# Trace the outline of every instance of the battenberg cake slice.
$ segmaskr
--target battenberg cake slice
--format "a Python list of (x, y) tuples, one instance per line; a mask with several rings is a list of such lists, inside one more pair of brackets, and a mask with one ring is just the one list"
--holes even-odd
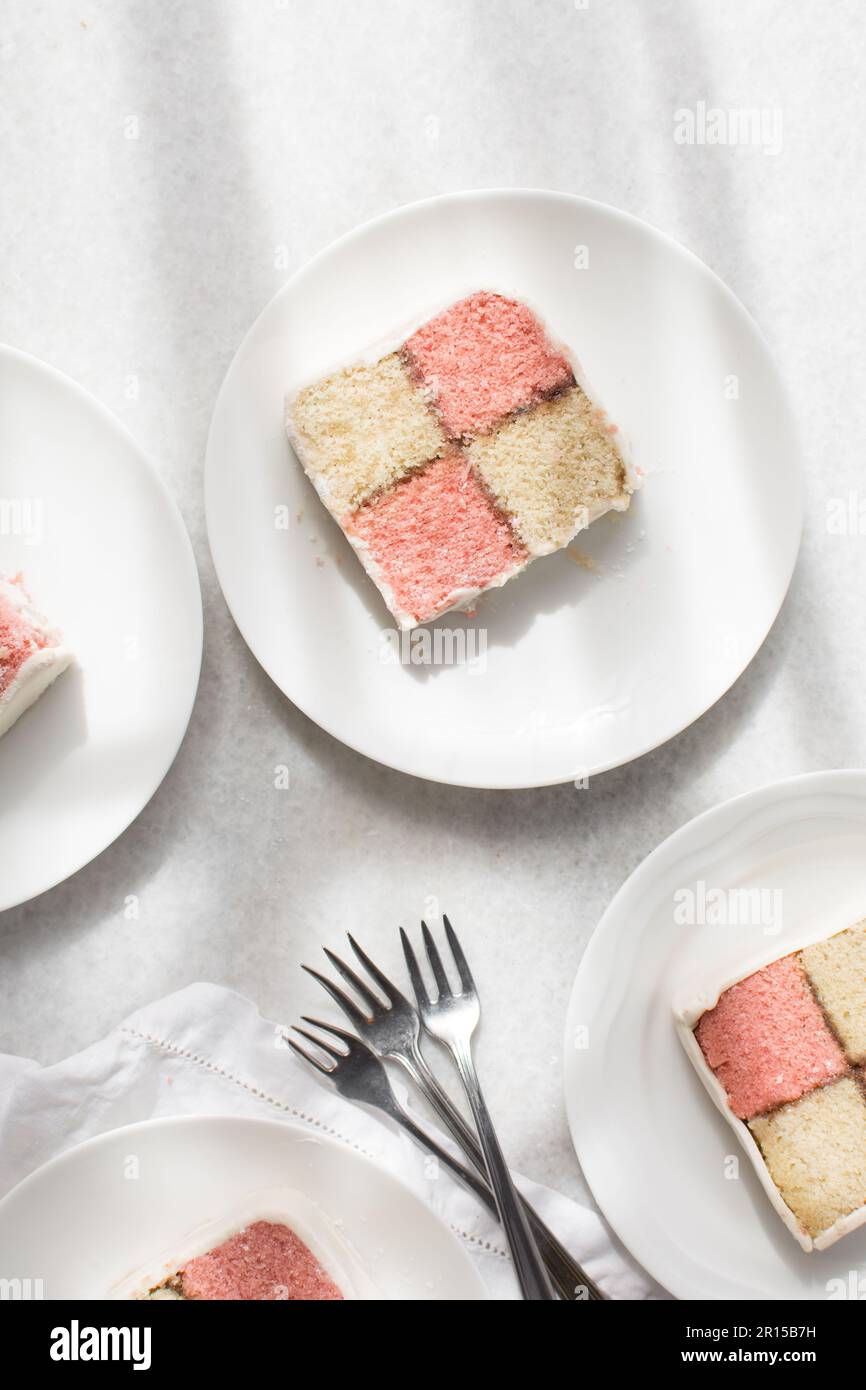
[(381, 1297), (361, 1257), (344, 1235), (339, 1218), (335, 1220), (306, 1195), (295, 1188), (258, 1188), (236, 1198), (221, 1215), (193, 1223), (185, 1232), (179, 1231), (171, 1246), (139, 1268), (125, 1273), (107, 1292), (112, 1300), (199, 1301), (370, 1301)]
[(144, 1295), (149, 1300), (266, 1301), (340, 1301), (345, 1296), (306, 1244), (285, 1224), (261, 1220), (241, 1229), (214, 1248), (188, 1260), (178, 1269)]
[(736, 1131), (774, 1208), (805, 1251), (821, 1250), (866, 1223), (866, 1088), (862, 1066), (866, 1052), (866, 924), (865, 920), (776, 959), (739, 978), (700, 993), (695, 1000), (673, 1006), (678, 1034), (709, 1095)]
[(562, 548), (604, 511), (627, 509), (636, 482), (616, 427), (610, 424), (567, 350), (554, 342), (538, 316), (524, 304), (500, 294), (480, 290), (445, 309), (376, 359), (350, 365), (286, 398), (286, 426), (290, 441), (322, 501), (342, 528), (401, 628), (408, 629), (475, 600), (483, 591), (503, 585), (536, 558)]
[(64, 646), (61, 633), (50, 626), (46, 617), (34, 606), (21, 576), (0, 577), (0, 738), (4, 735), (72, 663), (74, 654)]

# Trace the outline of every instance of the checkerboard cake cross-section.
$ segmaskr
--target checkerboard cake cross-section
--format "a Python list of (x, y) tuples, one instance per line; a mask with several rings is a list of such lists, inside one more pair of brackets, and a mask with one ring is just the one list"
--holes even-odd
[(291, 442), (322, 500), (343, 529), (401, 627), (410, 628), (470, 601), (521, 572), (534, 559), (566, 546), (576, 533), (605, 511), (626, 509), (634, 484), (617, 431), (581, 381), (567, 351), (554, 343), (539, 318), (520, 301), (484, 290), (451, 305), (378, 360), (353, 364), (300, 390), (286, 401), (286, 425)]
[(712, 1008), (680, 1011), (680, 1030), (694, 1064), (715, 1078), (708, 1088), (736, 1127), (745, 1126), (756, 1147), (751, 1156), (763, 1165), (772, 1201), (806, 1250), (821, 1249), (866, 1222), (866, 967), (866, 920), (778, 959), (722, 990)]

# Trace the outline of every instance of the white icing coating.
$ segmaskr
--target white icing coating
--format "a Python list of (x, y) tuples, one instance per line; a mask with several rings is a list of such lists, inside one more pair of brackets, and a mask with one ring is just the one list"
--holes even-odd
[(726, 990), (773, 962), (833, 936), (846, 928), (835, 926), (829, 930), (825, 927), (820, 930), (810, 928), (780, 955), (778, 946), (754, 953), (749, 966), (720, 982), (718, 978), (683, 994), (674, 1001), (673, 1010), (677, 1034), (685, 1051), (713, 1102), (734, 1130), (741, 1145), (746, 1151), (772, 1207), (805, 1252), (824, 1250), (846, 1235), (866, 1224), (866, 1204), (845, 1216), (813, 1238), (805, 1230), (784, 1200), (770, 1173), (759, 1147), (747, 1125), (731, 1109), (724, 1088), (707, 1062), (693, 1031), (702, 1015), (717, 1004), (720, 997)]
[[(326, 1214), (300, 1191), (287, 1188), (270, 1188), (250, 1193), (231, 1205), (222, 1215), (179, 1235), (172, 1247), (112, 1286), (106, 1296), (112, 1300), (142, 1299), (181, 1269), (189, 1261), (211, 1250), (253, 1223), (263, 1221), (287, 1226), (302, 1240), (348, 1301), (379, 1300), (381, 1296), (352, 1246)], [(160, 1296), (172, 1297), (170, 1292)]]

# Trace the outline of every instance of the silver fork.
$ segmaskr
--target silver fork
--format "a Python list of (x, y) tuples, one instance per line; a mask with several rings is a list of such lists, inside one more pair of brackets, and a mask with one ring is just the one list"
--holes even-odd
[(333, 1063), (329, 1067), (290, 1038), (286, 1040), (297, 1054), (332, 1082), (339, 1094), (350, 1100), (362, 1103), (380, 1111), (397, 1123), (422, 1147), (431, 1153), (463, 1183), (496, 1218), (498, 1214), (494, 1194), (483, 1180), (449, 1153), (419, 1125), (400, 1103), (394, 1093), (384, 1064), (372, 1049), (355, 1035), (335, 1025), (303, 1015), (303, 1022), (340, 1040), (342, 1049), (297, 1025), (293, 1025), (293, 1030), (330, 1057)]
[(470, 1104), (489, 1176), (524, 1298), (533, 1301), (552, 1300), (555, 1296), (508, 1168), (485, 1102), (472, 1055), (471, 1038), (480, 1020), (480, 1005), (477, 992), (468, 964), (448, 918), (443, 915), (443, 923), (461, 988), (457, 994), (453, 991), (434, 940), (426, 924), (421, 922), (426, 951), (438, 992), (435, 1001), (429, 998), (414, 952), (404, 931), (400, 933), (406, 960), (425, 1030), (450, 1052), (460, 1075)]
[[(325, 954), (337, 972), (364, 1002), (364, 1009), (326, 976), (306, 965), (302, 968), (319, 982), (378, 1056), (398, 1063), (404, 1068), (463, 1152), (481, 1175), (485, 1175), (484, 1159), (478, 1140), (429, 1067), (420, 1048), (421, 1020), (418, 1011), (348, 933), (348, 939), (355, 955), (388, 1002), (384, 1005), (364, 980), (330, 949), (324, 948)], [(521, 1196), (521, 1201), (549, 1271), (562, 1297), (570, 1301), (584, 1297), (591, 1301), (604, 1300), (603, 1294), (547, 1226), (528, 1201)]]

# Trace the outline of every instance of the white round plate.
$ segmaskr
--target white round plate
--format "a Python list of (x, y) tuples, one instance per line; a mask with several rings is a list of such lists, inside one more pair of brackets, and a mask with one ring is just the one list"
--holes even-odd
[(58, 884), (102, 852), (143, 809), (170, 768), (187, 727), (197, 687), (202, 648), (202, 613), (198, 578), (190, 543), (174, 500), (130, 435), (107, 410), (64, 375), (20, 352), (1, 348), (0, 369), (0, 573), (21, 572), (37, 606), (63, 631), (78, 660), (0, 742), (0, 910), (10, 908)]
[[(45, 1299), (99, 1299), (135, 1271), (155, 1266), (199, 1226), (231, 1215), (232, 1206), (251, 1207), (257, 1190), (295, 1189), (316, 1205), (353, 1249), (383, 1299), (483, 1300), (487, 1292), (460, 1242), (407, 1187), (349, 1147), (293, 1123), (235, 1117), (184, 1116), (144, 1122), (106, 1133), (49, 1162), (15, 1188), (0, 1204), (0, 1278), (42, 1279)], [(137, 1177), (129, 1178), (134, 1157)]]
[[(709, 1299), (824, 1299), (850, 1295), (852, 1276), (866, 1278), (866, 1228), (820, 1253), (804, 1253), (776, 1215), (730, 1125), (712, 1104), (675, 1034), (671, 1002), (698, 984), (734, 977), (755, 957), (795, 950), (812, 933), (842, 929), (866, 915), (866, 771), (836, 771), (802, 776), (738, 797), (698, 817), (665, 841), (630, 877), (602, 917), (582, 961), (569, 1007), (565, 1045), (565, 1091), (571, 1133), (583, 1171), (604, 1214), (625, 1245), (658, 1281), (678, 1297)], [(692, 890), (699, 920), (702, 890), (766, 889), (758, 919), (750, 925), (676, 925), (674, 893)], [(728, 1155), (739, 1156), (739, 1180), (725, 1176)]]
[[(798, 549), (802, 518), (799, 452), (788, 402), (766, 346), (744, 308), (708, 268), (667, 237), (626, 214), (572, 195), (534, 191), (490, 191), (451, 195), (405, 208), (360, 228), (319, 255), (284, 287), (250, 330), (228, 372), (214, 414), (207, 453), (206, 504), (212, 553), (226, 600), (249, 647), (281, 690), (322, 728), (373, 759), (418, 776), (459, 785), (502, 788), (552, 784), (620, 765), (664, 742), (695, 720), (727, 690), (758, 650), (783, 600)], [(629, 514), (603, 517), (566, 552), (537, 561), (524, 576), (483, 597), (474, 620), (445, 614), (438, 628), (483, 628), (487, 651), (474, 647), (475, 662), (427, 667), (383, 660), (383, 633), (395, 625), (341, 533), (322, 507), (289, 448), (283, 429), (283, 395), (478, 287), (502, 290), (530, 302), (574, 351), (612, 417), (620, 424), (647, 479)]]

